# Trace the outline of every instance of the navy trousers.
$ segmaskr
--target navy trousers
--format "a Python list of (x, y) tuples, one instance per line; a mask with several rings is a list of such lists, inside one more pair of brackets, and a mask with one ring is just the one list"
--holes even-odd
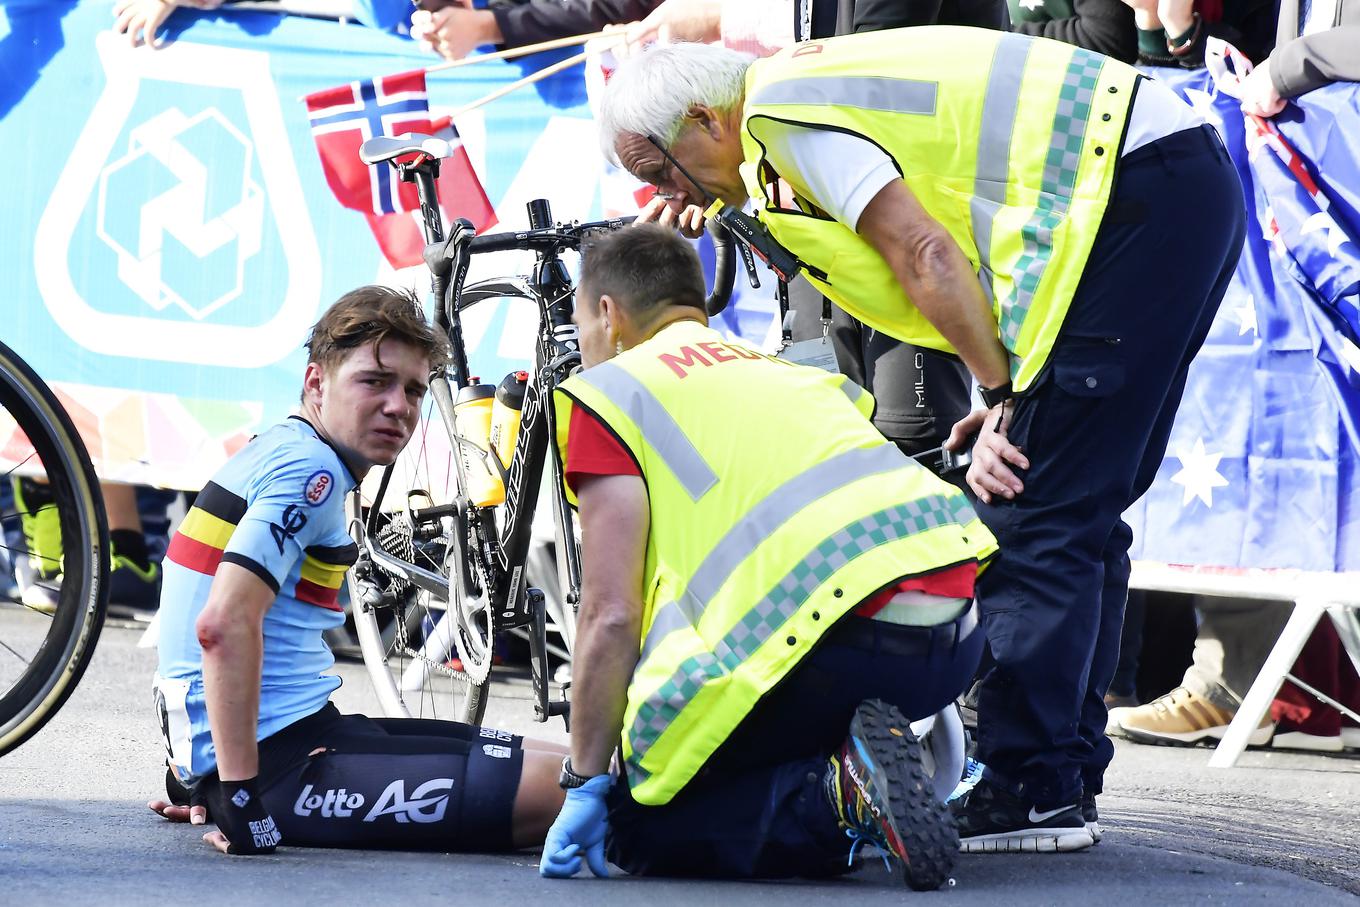
[(762, 699), (689, 784), (667, 804), (648, 807), (634, 802), (625, 783), (616, 784), (610, 796), (608, 859), (632, 874), (736, 878), (822, 877), (846, 872), (850, 844), (822, 790), (829, 757), (844, 742), (853, 713), (862, 700), (878, 698), (896, 705), (910, 721), (938, 713), (967, 686), (977, 665), (985, 636), (979, 627), (962, 636), (960, 620), (930, 628), (902, 627), (848, 615), (842, 619), (782, 683)]
[(978, 595), (995, 664), (983, 679), (979, 693), (977, 754), (994, 780), (1042, 808), (1075, 802), (1083, 790), (1099, 794), (1114, 748), (1104, 734), (1106, 711), (1103, 701), (1116, 665), (1128, 582), (1131, 531), (1120, 515), (1147, 490), (1161, 465), (1191, 361), (1201, 346), (1234, 271), (1246, 235), (1242, 187), (1225, 150), (1210, 126), (1176, 133), (1134, 151), (1122, 160), (1109, 207), (1044, 376), (1016, 404), (1009, 438), (1026, 452), (1031, 468), (1019, 474), (1026, 489), (1013, 500), (978, 506), (978, 514), (1000, 541), (1000, 556), (980, 578)]

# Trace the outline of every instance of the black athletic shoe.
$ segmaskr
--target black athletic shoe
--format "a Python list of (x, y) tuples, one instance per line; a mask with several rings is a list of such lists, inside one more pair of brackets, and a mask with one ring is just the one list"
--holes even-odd
[(916, 890), (935, 890), (947, 881), (958, 851), (958, 839), (948, 809), (934, 797), (934, 784), (922, 768), (920, 745), (898, 709), (876, 699), (860, 703), (850, 725), (848, 739), (831, 759), (826, 779), (827, 795), (848, 835), (856, 841), (850, 856), (864, 841), (874, 844), (886, 855), (896, 856), (902, 864), (906, 883)]
[(984, 776), (965, 796), (951, 804), (963, 851), (974, 853), (1009, 852), (1062, 852), (1086, 849), (1094, 843), (1092, 833), (1087, 829), (1079, 803), (1040, 811), (1031, 803), (1009, 793)]
[(1082, 797), (1079, 804), (1083, 820), (1087, 829), (1091, 834), (1094, 844), (1101, 843), (1102, 833), (1096, 803), (1096, 795), (1083, 791)]

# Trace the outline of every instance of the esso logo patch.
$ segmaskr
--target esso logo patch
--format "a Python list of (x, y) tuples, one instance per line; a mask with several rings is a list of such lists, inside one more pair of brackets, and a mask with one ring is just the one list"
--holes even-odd
[(310, 506), (320, 506), (328, 499), (335, 483), (333, 475), (328, 470), (320, 470), (312, 474), (307, 481), (304, 490), (305, 499)]

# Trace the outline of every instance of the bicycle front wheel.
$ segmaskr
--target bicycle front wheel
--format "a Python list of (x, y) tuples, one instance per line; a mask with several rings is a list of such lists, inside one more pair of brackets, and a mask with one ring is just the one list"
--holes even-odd
[(107, 603), (108, 531), (96, 477), (84, 445), (71, 420), (54, 393), (12, 350), (0, 343), (0, 525), (3, 529), (0, 554), (13, 571), (0, 570), (0, 755), (18, 746), (48, 722), (71, 694), (88, 665), (104, 621)]

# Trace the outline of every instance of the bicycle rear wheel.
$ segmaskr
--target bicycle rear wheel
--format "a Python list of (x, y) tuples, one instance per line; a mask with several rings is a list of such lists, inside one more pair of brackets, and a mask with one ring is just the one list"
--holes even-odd
[(15, 572), (13, 585), (0, 590), (0, 755), (18, 746), (49, 721), (71, 694), (88, 665), (104, 621), (107, 604), (108, 532), (96, 476), (81, 438), (55, 394), (12, 350), (0, 343), (0, 481), (5, 486), (0, 511), (3, 553)]
[[(447, 600), (414, 587), (361, 555), (359, 564), (346, 575), (351, 607), (362, 656), (382, 712), (389, 717), (429, 717), (481, 724), (489, 696), (485, 677), (478, 683), (462, 668), (447, 634), (453, 625)], [(428, 402), (419, 428), (395, 466), (393, 482), (382, 499), (379, 534), (370, 542), (395, 557), (444, 576), (459, 558), (451, 555), (449, 533), (421, 531), (411, 524), (410, 504), (448, 503), (456, 497), (456, 476), (452, 473), (442, 421)], [(371, 486), (366, 485), (349, 496), (346, 512), (357, 543), (364, 547), (363, 532), (373, 502)], [(460, 594), (457, 580), (450, 589), (456, 600)]]

